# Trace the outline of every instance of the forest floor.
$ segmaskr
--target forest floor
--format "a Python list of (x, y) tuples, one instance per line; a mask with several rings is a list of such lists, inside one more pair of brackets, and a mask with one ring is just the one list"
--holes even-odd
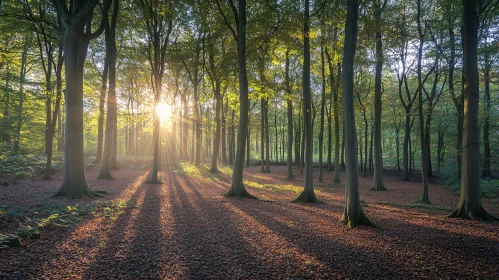
[[(23, 238), (23, 247), (0, 249), (0, 279), (139, 279), (443, 279), (499, 279), (499, 225), (445, 217), (457, 204), (459, 197), (441, 185), (431, 183), (429, 192), (431, 205), (422, 205), (416, 201), (422, 192), (421, 182), (402, 182), (398, 173), (385, 173), (384, 182), (388, 192), (371, 192), (372, 177), (360, 177), (360, 190), (365, 212), (375, 222), (383, 227), (384, 231), (369, 227), (348, 228), (340, 223), (344, 204), (344, 184), (331, 185), (333, 173), (325, 172), (324, 184), (316, 184), (316, 196), (324, 202), (320, 204), (289, 203), (302, 190), (303, 178), (299, 169), (294, 168), (295, 180), (286, 180), (286, 166), (271, 166), (271, 173), (261, 174), (258, 167), (246, 168), (244, 177), (249, 191), (261, 200), (226, 198), (221, 195), (228, 190), (230, 183), (230, 168), (224, 168), (220, 174), (210, 174), (206, 166), (199, 169), (186, 164), (181, 169), (161, 173), (162, 185), (146, 185), (147, 172), (132, 170), (113, 171), (114, 180), (97, 180), (97, 171), (87, 171), (87, 179), (94, 189), (106, 191), (110, 194), (98, 200), (82, 199), (49, 198), (62, 184), (62, 176), (55, 176), (54, 180), (24, 179), (0, 188), (0, 233), (14, 233), (37, 226), (41, 230), (37, 239)], [(499, 217), (499, 200), (484, 199), (484, 208)], [(15, 217), (15, 213), (27, 218), (26, 222)], [(318, 170), (314, 170), (314, 176), (317, 183)], [(342, 183), (346, 180), (342, 172)]]

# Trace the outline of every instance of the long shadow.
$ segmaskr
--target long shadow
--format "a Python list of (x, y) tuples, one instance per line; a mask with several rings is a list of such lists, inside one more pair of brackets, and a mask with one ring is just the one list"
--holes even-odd
[(243, 226), (237, 218), (224, 208), (222, 203), (209, 201), (198, 189), (201, 185), (194, 184), (190, 179), (180, 178), (174, 175), (172, 184), (168, 187), (172, 188), (170, 195), (171, 210), (175, 221), (173, 230), (176, 250), (179, 254), (179, 260), (185, 265), (181, 275), (171, 273), (165, 276), (169, 278), (210, 279), (259, 278), (264, 278), (269, 276), (260, 272), (261, 268), (268, 266), (253, 249), (240, 233), (239, 227)]
[[(298, 247), (300, 251), (315, 258), (323, 264), (317, 271), (317, 274), (312, 273), (309, 277), (316, 278), (339, 278), (350, 278), (354, 279), (365, 278), (380, 279), (378, 278), (403, 279), (412, 278), (409, 274), (409, 270), (402, 266), (396, 266), (387, 254), (380, 252), (365, 253), (357, 244), (352, 244), (340, 243), (338, 241), (297, 224), (303, 222), (310, 222), (287, 211), (286, 215), (296, 223), (292, 225), (275, 220), (275, 215), (276, 211), (271, 206), (265, 209), (261, 208), (257, 211), (243, 207), (237, 203), (233, 203), (233, 205), (260, 223), (292, 244)], [(294, 273), (299, 274), (308, 273), (297, 269)], [(279, 213), (283, 213), (284, 209), (280, 209)]]
[[(246, 209), (238, 204), (234, 205), (273, 231), (279, 234), (302, 249), (306, 253), (314, 256), (323, 262), (334, 271), (344, 271), (344, 277), (358, 278), (362, 277), (377, 278), (416, 278), (420, 277), (441, 278), (460, 278), (464, 279), (479, 278), (495, 278), (499, 273), (499, 245), (497, 235), (493, 238), (477, 237), (471, 235), (452, 232), (437, 228), (430, 228), (405, 222), (400, 220), (393, 221), (393, 218), (376, 217), (376, 221), (383, 225), (388, 225), (385, 233), (381, 234), (378, 238), (374, 237), (376, 241), (386, 243), (374, 249), (368, 247), (364, 249), (362, 244), (350, 246), (345, 245), (326, 237), (324, 233), (314, 232), (310, 229), (292, 227), (275, 219), (275, 211), (271, 209), (257, 211)], [(345, 262), (354, 264), (354, 270), (345, 270), (342, 266)], [(419, 237), (416, 243), (411, 240), (411, 236), (425, 236), (423, 243)], [(291, 214), (291, 219), (299, 223), (303, 218)], [(341, 250), (343, 254), (336, 256), (329, 251)], [(373, 242), (371, 236), (361, 235), (368, 238), (366, 242)], [(366, 269), (373, 269), (366, 275)]]
[(161, 252), (164, 244), (161, 233), (159, 220), (161, 208), (161, 191), (162, 185), (149, 185), (142, 183), (132, 197), (134, 200), (142, 199), (137, 213), (133, 211), (128, 211), (124, 214), (119, 216), (110, 232), (108, 234), (108, 242), (100, 244), (99, 254), (87, 268), (83, 274), (83, 279), (116, 278), (149, 278), (158, 279), (162, 278), (160, 264)]
[[(499, 277), (499, 238), (497, 234), (499, 230), (499, 225), (484, 225), (474, 221), (474, 227), (489, 227), (479, 236), (475, 236), (473, 226), (468, 225), (469, 221), (457, 221), (448, 217), (438, 221), (438, 226), (425, 226), (424, 218), (418, 218), (420, 224), (407, 222), (403, 220), (395, 220), (384, 217), (377, 217), (380, 224), (386, 224), (391, 226), (387, 230), (386, 242), (390, 242), (394, 250), (407, 251), (408, 256), (416, 256), (417, 262), (413, 260), (413, 262), (433, 271), (432, 278), (473, 279), (493, 279)], [(417, 239), (417, 243), (406, 239), (411, 236), (425, 237)], [(451, 226), (455, 230), (446, 230), (446, 226)]]
[[(90, 216), (86, 216), (83, 221), (70, 229), (62, 229), (58, 227), (48, 228), (43, 230), (41, 236), (41, 240), (30, 241), (26, 247), (9, 249), (4, 251), (0, 255), (0, 279), (22, 279), (46, 277), (50, 278), (49, 274), (57, 270), (60, 272), (68, 270), (68, 266), (63, 263), (74, 265), (74, 263), (82, 263), (78, 266), (83, 272), (85, 264), (78, 257), (81, 251), (88, 252), (92, 250), (93, 243), (98, 243), (98, 241), (93, 239), (93, 235), (84, 239), (74, 241), (72, 237), (75, 232), (81, 231), (86, 223), (91, 224), (97, 218)], [(125, 189), (132, 187), (132, 182), (123, 188)], [(77, 255), (70, 255), (77, 248)], [(129, 198), (131, 199), (135, 198), (136, 194)], [(79, 274), (76, 270), (71, 272)], [(105, 198), (96, 201), (106, 200)]]

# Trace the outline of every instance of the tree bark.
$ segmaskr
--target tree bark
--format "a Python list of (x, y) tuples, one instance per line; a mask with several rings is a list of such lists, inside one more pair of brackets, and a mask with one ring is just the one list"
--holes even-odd
[[(63, 183), (60, 189), (54, 196), (63, 196), (67, 195), (71, 198), (80, 198), (85, 195), (91, 198), (101, 196), (104, 192), (96, 191), (89, 187), (85, 177), (84, 166), (83, 137), (83, 82), (84, 64), (90, 39), (97, 36), (103, 30), (97, 30), (96, 33), (90, 33), (90, 25), (92, 12), (97, 2), (74, 3), (73, 9), (78, 12), (69, 16), (62, 10), (67, 8), (66, 1), (58, 0), (52, 1), (62, 21), (61, 42), (63, 42), (65, 73), (66, 77), (65, 106), (66, 104), (65, 153), (65, 159), (64, 178)], [(108, 5), (104, 5), (103, 14), (107, 13), (108, 9)], [(85, 26), (88, 27), (85, 33)]]
[(313, 138), (312, 115), (312, 97), (310, 83), (310, 45), (309, 20), (310, 22), (309, 0), (305, 0), (304, 25), (304, 29), (303, 33), (304, 39), (304, 52), (303, 75), (303, 109), (305, 132), (305, 174), (304, 191), (292, 202), (319, 202), (314, 193), (313, 178)]
[(497, 221), (498, 219), (490, 214), (483, 208), (481, 200), (480, 183), (479, 146), (478, 111), (479, 113), (479, 78), (477, 62), (478, 34), (479, 21), (477, 11), (477, 0), (463, 0), (463, 48), (464, 84), (464, 110), (462, 150), (461, 191), (458, 207), (450, 215), (450, 217), (462, 218), (483, 221)]
[(239, 198), (243, 197), (256, 198), (247, 191), (243, 182), (243, 173), (245, 153), (245, 142), (247, 139), (247, 127), (249, 106), (248, 95), (248, 85), (246, 59), (246, 0), (239, 0), (239, 7), (238, 18), (236, 14), (234, 15), (239, 19), (237, 23), (237, 40), (238, 54), (239, 76), (239, 92), (240, 108), (239, 125), (237, 143), (237, 151), (232, 176), (232, 183), (230, 189), (225, 195), (226, 197), (235, 196)]
[(289, 75), (290, 67), (289, 49), (286, 52), (286, 66), (285, 81), (287, 98), (287, 157), (287, 179), (291, 179), (294, 177), (292, 169), (292, 160), (293, 138), (293, 109), (292, 94)]
[(428, 162), (426, 150), (425, 137), (424, 117), (423, 112), (423, 90), (422, 71), (423, 49), (424, 39), (424, 35), (422, 29), (421, 21), (422, 15), (421, 0), (418, 0), (417, 5), (417, 25), (419, 37), (418, 60), (418, 105), (419, 124), (420, 134), (421, 158), (421, 173), (423, 184), (423, 194), (421, 202), (430, 204), (429, 198), (428, 189)]
[(111, 173), (112, 163), (112, 159), (114, 151), (114, 142), (117, 130), (115, 124), (115, 119), (117, 112), (116, 85), (116, 22), (119, 9), (119, 0), (113, 0), (113, 11), (110, 23), (107, 15), (104, 15), (105, 21), (105, 33), (107, 33), (106, 39), (106, 59), (108, 63), (109, 79), (109, 89), (107, 103), (107, 113), (104, 149), (104, 155), (100, 173), (98, 176), (99, 179), (113, 179)]
[(343, 65), (343, 87), (344, 105), (345, 127), (346, 159), (346, 169), (347, 177), (345, 199), (345, 208), (342, 223), (351, 227), (362, 224), (378, 227), (377, 225), (370, 221), (361, 207), (358, 181), (357, 160), (357, 138), (355, 125), (354, 102), (354, 95), (353, 91), (354, 83), (353, 79), (355, 50), (356, 49), (358, 10), (359, 6), (357, 0), (347, 0), (347, 16), (345, 30)]
[[(370, 190), (377, 191), (383, 191), (387, 189), (384, 187), (382, 167), (383, 165), (382, 158), (381, 133), (382, 102), (381, 100), (382, 92), (382, 72), (384, 59), (383, 55), (382, 40), (382, 35), (378, 28), (376, 35), (376, 58), (375, 81), (374, 110), (374, 160), (374, 174), (373, 185)], [(375, 14), (377, 26), (382, 23), (381, 22), (382, 5), (380, 0), (376, 0)]]

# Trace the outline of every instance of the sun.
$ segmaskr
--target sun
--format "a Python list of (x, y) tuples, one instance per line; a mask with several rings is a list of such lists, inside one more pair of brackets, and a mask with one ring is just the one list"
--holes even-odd
[(156, 113), (162, 124), (163, 123), (164, 124), (172, 121), (171, 119), (173, 114), (172, 110), (173, 110), (171, 106), (165, 103), (161, 102), (157, 105), (156, 109)]

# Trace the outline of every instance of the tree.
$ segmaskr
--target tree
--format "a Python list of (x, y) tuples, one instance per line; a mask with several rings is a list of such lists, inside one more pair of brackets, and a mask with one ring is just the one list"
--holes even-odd
[(476, 0), (463, 0), (463, 41), (464, 91), (464, 111), (463, 128), (462, 151), (461, 190), (459, 203), (457, 207), (450, 215), (449, 217), (470, 219), (484, 221), (498, 221), (499, 219), (491, 215), (483, 208), (481, 200), (480, 184), (479, 143), (478, 115), (479, 107), (479, 79), (477, 58), (478, 40), (478, 32), (479, 24)]
[(304, 52), (303, 75), (303, 105), (305, 152), (305, 170), (304, 191), (292, 202), (319, 202), (315, 195), (313, 183), (313, 138), (312, 115), (312, 97), (310, 85), (310, 26), (309, 28), (310, 21), (310, 7), (309, 0), (305, 0), (304, 21), (303, 37), (304, 39)]
[[(71, 198), (80, 198), (84, 195), (91, 197), (96, 197), (101, 196), (104, 192), (100, 191), (96, 191), (90, 188), (86, 180), (84, 169), (83, 136), (83, 70), (89, 44), (90, 40), (97, 38), (104, 30), (103, 19), (98, 29), (94, 32), (91, 31), (93, 13), (96, 6), (99, 2), (98, 0), (83, 1), (71, 0), (69, 4), (64, 0), (50, 0), (57, 12), (59, 20), (61, 41), (64, 53), (64, 60), (66, 80), (65, 105), (66, 105), (66, 120), (65, 157), (64, 180), (60, 189), (54, 196), (68, 196)], [(106, 14), (110, 5), (110, 1), (106, 0), (103, 6), (102, 14)]]
[(172, 1), (168, 1), (164, 2), (140, 0), (138, 4), (140, 10), (142, 14), (142, 26), (145, 30), (146, 34), (146, 42), (143, 51), (149, 63), (152, 75), (152, 85), (154, 92), (154, 105), (155, 110), (153, 134), (153, 159), (150, 177), (148, 182), (152, 184), (160, 183), (158, 176), (160, 162), (160, 119), (157, 115), (156, 107), (159, 103), (163, 85), (162, 84), (165, 70), (166, 56), (166, 51), (169, 45), (170, 37), (173, 27), (173, 21), (174, 9)]
[(292, 159), (293, 137), (293, 111), (292, 92), (289, 75), (290, 69), (290, 63), (289, 50), (286, 50), (285, 83), (286, 92), (287, 110), (287, 169), (288, 174), (286, 178), (291, 179), (293, 178), (292, 163)]
[(113, 178), (110, 172), (112, 165), (112, 158), (114, 150), (114, 140), (117, 136), (117, 129), (115, 120), (117, 113), (116, 86), (116, 39), (116, 26), (119, 9), (119, 0), (113, 0), (113, 9), (110, 23), (107, 15), (103, 15), (105, 21), (106, 43), (106, 62), (108, 63), (109, 81), (109, 88), (107, 104), (106, 134), (104, 148), (104, 158), (99, 176), (100, 179), (113, 179)]
[(387, 189), (384, 186), (382, 173), (383, 169), (381, 139), (381, 128), (382, 106), (381, 98), (382, 94), (382, 72), (384, 59), (383, 54), (382, 36), (380, 30), (382, 12), (386, 6), (387, 0), (384, 0), (382, 5), (380, 0), (376, 0), (375, 5), (375, 22), (377, 30), (376, 31), (376, 61), (375, 84), (374, 107), (374, 174), (373, 185), (371, 190), (376, 191), (382, 191)]
[(247, 135), (249, 103), (248, 96), (248, 85), (246, 61), (246, 0), (239, 0), (238, 10), (233, 1), (229, 0), (232, 11), (236, 21), (236, 31), (229, 22), (222, 9), (218, 0), (216, 0), (217, 6), (223, 18), (225, 23), (230, 30), (237, 43), (239, 72), (239, 91), (240, 111), (239, 126), (237, 138), (237, 150), (233, 168), (231, 188), (223, 195), (226, 197), (234, 196), (238, 198), (246, 197), (247, 198), (256, 198), (247, 191), (243, 182), (243, 173)]
[(360, 198), (358, 182), (357, 159), (357, 137), (355, 125), (354, 106), (354, 96), (353, 87), (354, 81), (353, 77), (354, 67), (354, 60), (356, 47), (359, 4), (357, 0), (347, 0), (347, 15), (345, 29), (343, 64), (343, 73), (342, 77), (343, 83), (344, 108), (345, 128), (346, 169), (347, 177), (346, 181), (345, 204), (344, 214), (342, 219), (342, 223), (351, 227), (361, 224), (369, 225), (375, 227), (379, 227), (370, 220), (366, 215), (363, 210), (360, 202)]
[(427, 168), (428, 163), (426, 150), (425, 139), (424, 121), (423, 108), (423, 88), (422, 71), (423, 49), (424, 39), (424, 35), (421, 22), (422, 17), (422, 13), (421, 0), (417, 0), (417, 26), (419, 38), (418, 59), (417, 57), (418, 64), (417, 68), (418, 82), (418, 108), (419, 124), (420, 134), (421, 156), (421, 172), (423, 184), (423, 194), (421, 202), (426, 203), (430, 203), (428, 195), (428, 166)]

